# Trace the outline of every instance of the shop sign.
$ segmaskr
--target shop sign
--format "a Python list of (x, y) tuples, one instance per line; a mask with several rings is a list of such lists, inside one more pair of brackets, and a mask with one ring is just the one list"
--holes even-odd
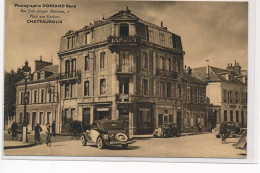
[(177, 107), (176, 108), (180, 110), (181, 109), (183, 108), (179, 106)]
[(173, 107), (174, 106), (161, 105), (160, 104), (160, 108), (167, 108), (172, 109)]

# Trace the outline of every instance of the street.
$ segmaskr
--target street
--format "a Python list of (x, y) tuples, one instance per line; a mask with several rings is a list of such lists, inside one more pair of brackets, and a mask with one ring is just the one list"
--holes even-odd
[(149, 157), (199, 157), (222, 158), (246, 158), (246, 150), (242, 150), (234, 148), (232, 144), (240, 138), (231, 138), (227, 139), (228, 144), (221, 144), (221, 140), (218, 138), (216, 138), (214, 133), (206, 133), (204, 134), (194, 135), (177, 137), (169, 138), (139, 138), (135, 139), (136, 143), (129, 145), (128, 149), (124, 150), (119, 146), (112, 147), (105, 149), (100, 150), (94, 145), (81, 146), (81, 143), (79, 139), (71, 139), (67, 136), (56, 136), (51, 138), (53, 142), (51, 147), (47, 147), (46, 144), (38, 145), (26, 148), (8, 149), (4, 149), (4, 154), (7, 155), (40, 156), (38, 155), (45, 156), (112, 156)]

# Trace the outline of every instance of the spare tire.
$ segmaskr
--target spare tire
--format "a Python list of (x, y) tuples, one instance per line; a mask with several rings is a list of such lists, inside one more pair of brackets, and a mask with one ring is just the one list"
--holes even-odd
[(117, 133), (116, 136), (115, 136), (118, 141), (120, 141), (124, 142), (128, 140), (128, 138), (126, 134), (122, 133)]

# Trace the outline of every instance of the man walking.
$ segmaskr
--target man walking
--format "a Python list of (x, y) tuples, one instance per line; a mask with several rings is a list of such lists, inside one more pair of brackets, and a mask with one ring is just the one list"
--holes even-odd
[(225, 122), (222, 122), (220, 126), (220, 130), (221, 140), (222, 144), (227, 144), (226, 140), (227, 136), (227, 126)]
[(34, 131), (35, 129), (35, 142), (37, 142), (41, 143), (40, 138), (40, 133), (42, 130), (41, 126), (40, 126), (38, 122), (37, 125), (36, 124)]

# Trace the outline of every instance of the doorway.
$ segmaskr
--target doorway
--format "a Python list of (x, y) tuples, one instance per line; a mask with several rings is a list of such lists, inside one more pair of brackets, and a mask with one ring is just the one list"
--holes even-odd
[(85, 130), (89, 130), (91, 128), (90, 117), (90, 108), (83, 108), (82, 121), (82, 126), (84, 130), (85, 132)]
[(37, 121), (36, 116), (36, 112), (32, 112), (32, 129), (33, 131), (36, 125), (36, 119)]
[(124, 128), (126, 128), (128, 132), (129, 128), (129, 113), (128, 109), (120, 109), (119, 112), (119, 120), (123, 122)]
[(177, 112), (177, 124), (179, 128), (181, 128), (182, 118), (182, 113), (181, 112)]

